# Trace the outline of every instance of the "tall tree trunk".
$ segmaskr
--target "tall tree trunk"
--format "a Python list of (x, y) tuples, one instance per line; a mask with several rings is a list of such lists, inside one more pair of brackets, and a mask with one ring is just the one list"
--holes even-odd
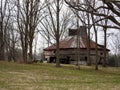
[(93, 21), (95, 21), (94, 16), (95, 15), (91, 14), (93, 25), (94, 30), (95, 34), (95, 52), (96, 52), (95, 56), (96, 62), (95, 66), (95, 70), (98, 70), (98, 53), (97, 40), (97, 31), (95, 26), (95, 22)]
[[(59, 53), (60, 49), (59, 51), (59, 39), (57, 39), (56, 42), (57, 43), (56, 48), (56, 67), (60, 67), (60, 58), (59, 55), (60, 57)], [(57, 36), (57, 38), (58, 38), (58, 37)]]
[(22, 53), (23, 57), (22, 55), (23, 59), (23, 63), (27, 63), (27, 49), (23, 49), (22, 47)]
[(4, 60), (4, 41), (3, 28), (2, 21), (0, 21), (0, 60)]
[(59, 7), (59, 0), (57, 0), (57, 12), (56, 16), (57, 20), (57, 25), (56, 38), (56, 45), (57, 43), (56, 48), (56, 67), (60, 67), (60, 58), (59, 55), (60, 57), (59, 53), (60, 49), (59, 51), (59, 37), (60, 39), (59, 32), (59, 10), (60, 12)]
[(87, 42), (87, 65), (90, 66), (91, 65), (90, 52), (90, 20), (89, 22), (90, 18), (89, 13), (87, 13), (88, 21), (88, 29)]
[(33, 58), (32, 45), (32, 40), (29, 45), (29, 61), (32, 62)]
[[(80, 69), (80, 55), (81, 57), (80, 50), (80, 29), (79, 22), (79, 18), (77, 17), (77, 38), (76, 36), (77, 40), (77, 51), (76, 49), (77, 57), (77, 69)], [(78, 10), (77, 12), (76, 10), (77, 15), (79, 14)], [(79, 0), (77, 0), (77, 3), (79, 3)]]
[(4, 37), (3, 24), (3, 14), (2, 10), (3, 10), (2, 4), (3, 4), (2, 0), (1, 0), (0, 5), (1, 3), (0, 7), (1, 5), (0, 10), (0, 60), (4, 60)]
[(107, 35), (106, 36), (107, 32), (106, 33), (107, 29), (106, 27), (102, 28), (104, 29), (104, 54), (103, 63), (103, 67), (106, 67), (106, 47)]
[(28, 21), (26, 24), (25, 34), (25, 38), (24, 45), (25, 43), (24, 47), (25, 45), (24, 52), (25, 55), (24, 60), (26, 64), (27, 62), (28, 57), (27, 59), (28, 56), (28, 23), (27, 25)]
[[(108, 24), (108, 19), (104, 19), (106, 20), (103, 22), (105, 22), (105, 26), (103, 27), (104, 35), (104, 53), (102, 57), (103, 57), (103, 64), (102, 62), (103, 67), (106, 67), (106, 58), (107, 60), (106, 56), (107, 52), (106, 53), (107, 49), (106, 51), (107, 43), (107, 27), (106, 27)], [(104, 8), (104, 13), (106, 13), (106, 10)], [(108, 16), (109, 14), (109, 9), (107, 12)]]
[[(29, 6), (30, 10), (29, 14), (30, 12), (29, 19), (29, 23), (28, 28), (29, 26), (28, 34), (29, 32), (28, 36), (28, 40), (29, 52), (29, 57), (28, 55), (29, 59), (28, 61), (31, 63), (32, 63), (32, 58), (33, 60), (32, 53), (33, 55), (32, 50), (32, 46), (33, 40), (34, 36), (33, 38), (35, 29), (33, 24), (33, 20), (34, 14), (33, 16), (34, 7), (33, 9), (34, 4), (33, 6), (33, 0), (29, 1), (32, 3), (29, 5), (30, 7)], [(37, 5), (36, 4), (36, 6), (37, 6)]]
[(37, 59), (36, 58), (37, 53), (36, 52), (37, 45), (38, 39), (38, 35), (35, 39), (35, 44), (34, 55), (33, 60)]
[[(81, 53), (80, 53), (80, 29), (78, 25), (78, 31), (77, 31), (77, 50), (76, 51), (77, 51), (77, 65), (78, 66), (77, 69), (80, 69), (80, 56), (81, 56)], [(79, 25), (79, 24), (78, 24)]]
[(95, 70), (98, 70), (98, 53), (97, 40), (97, 31), (95, 29), (95, 43), (96, 41), (95, 45), (96, 43), (95, 47), (96, 57), (96, 61)]

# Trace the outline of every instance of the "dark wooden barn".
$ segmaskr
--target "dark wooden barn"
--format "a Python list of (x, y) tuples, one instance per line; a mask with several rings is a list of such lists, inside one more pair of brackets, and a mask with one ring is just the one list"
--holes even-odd
[[(81, 26), (78, 32), (78, 29), (69, 29), (69, 36), (63, 40), (61, 40), (59, 45), (60, 51), (60, 62), (63, 63), (70, 64), (68, 63), (75, 64), (77, 63), (76, 58), (76, 53), (78, 50), (79, 49), (80, 60), (79, 61), (80, 64), (87, 64), (87, 50), (88, 52), (87, 47), (88, 47), (87, 40), (87, 32), (85, 27), (83, 26)], [(56, 44), (54, 44), (44, 49), (44, 51), (45, 59), (49, 62), (55, 62), (55, 57), (56, 59), (55, 55), (56, 51)], [(90, 58), (92, 63), (95, 63), (95, 56), (96, 52), (95, 51), (96, 43), (92, 40), (90, 40)], [(102, 45), (97, 44), (98, 52), (99, 59), (98, 59), (99, 61), (97, 62), (101, 62), (104, 54), (104, 46)], [(108, 57), (108, 53), (110, 50), (106, 48), (107, 57)], [(78, 43), (79, 40), (79, 45)]]

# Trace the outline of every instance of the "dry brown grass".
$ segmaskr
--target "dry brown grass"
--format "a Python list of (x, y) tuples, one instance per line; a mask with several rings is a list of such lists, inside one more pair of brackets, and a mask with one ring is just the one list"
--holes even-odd
[(56, 68), (54, 64), (35, 64), (29, 65), (12, 63), (5, 62), (7, 63), (1, 62), (0, 63), (0, 90), (119, 90), (120, 88), (120, 68), (113, 68), (109, 67), (105, 68), (100, 67), (100, 70), (96, 71), (92, 68), (94, 67), (81, 66), (81, 70), (77, 70), (74, 65), (62, 65), (62, 67), (60, 68)]

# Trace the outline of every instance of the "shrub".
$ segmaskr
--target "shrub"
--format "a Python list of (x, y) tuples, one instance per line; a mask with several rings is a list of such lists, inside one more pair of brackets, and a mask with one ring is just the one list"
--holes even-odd
[(120, 56), (116, 55), (113, 55), (109, 56), (109, 57), (107, 61), (107, 63), (109, 66), (116, 67), (120, 67)]

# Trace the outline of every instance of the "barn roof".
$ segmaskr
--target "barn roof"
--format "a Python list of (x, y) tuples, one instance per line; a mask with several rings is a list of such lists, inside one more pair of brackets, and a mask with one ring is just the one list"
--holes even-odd
[[(77, 36), (70, 36), (66, 38), (67, 39), (62, 40), (59, 42), (59, 46), (60, 50), (64, 50), (73, 49), (77, 48)], [(81, 37), (79, 38), (80, 42), (79, 40), (80, 44), (78, 45), (80, 45), (80, 49), (87, 49), (87, 39), (85, 37)], [(44, 49), (44, 51), (56, 50), (56, 44), (54, 44)], [(90, 49), (95, 49), (96, 43), (92, 40), (90, 40)], [(104, 46), (102, 45), (97, 44), (98, 51), (99, 50), (104, 50)], [(107, 49), (105, 50), (109, 51), (111, 50)]]

